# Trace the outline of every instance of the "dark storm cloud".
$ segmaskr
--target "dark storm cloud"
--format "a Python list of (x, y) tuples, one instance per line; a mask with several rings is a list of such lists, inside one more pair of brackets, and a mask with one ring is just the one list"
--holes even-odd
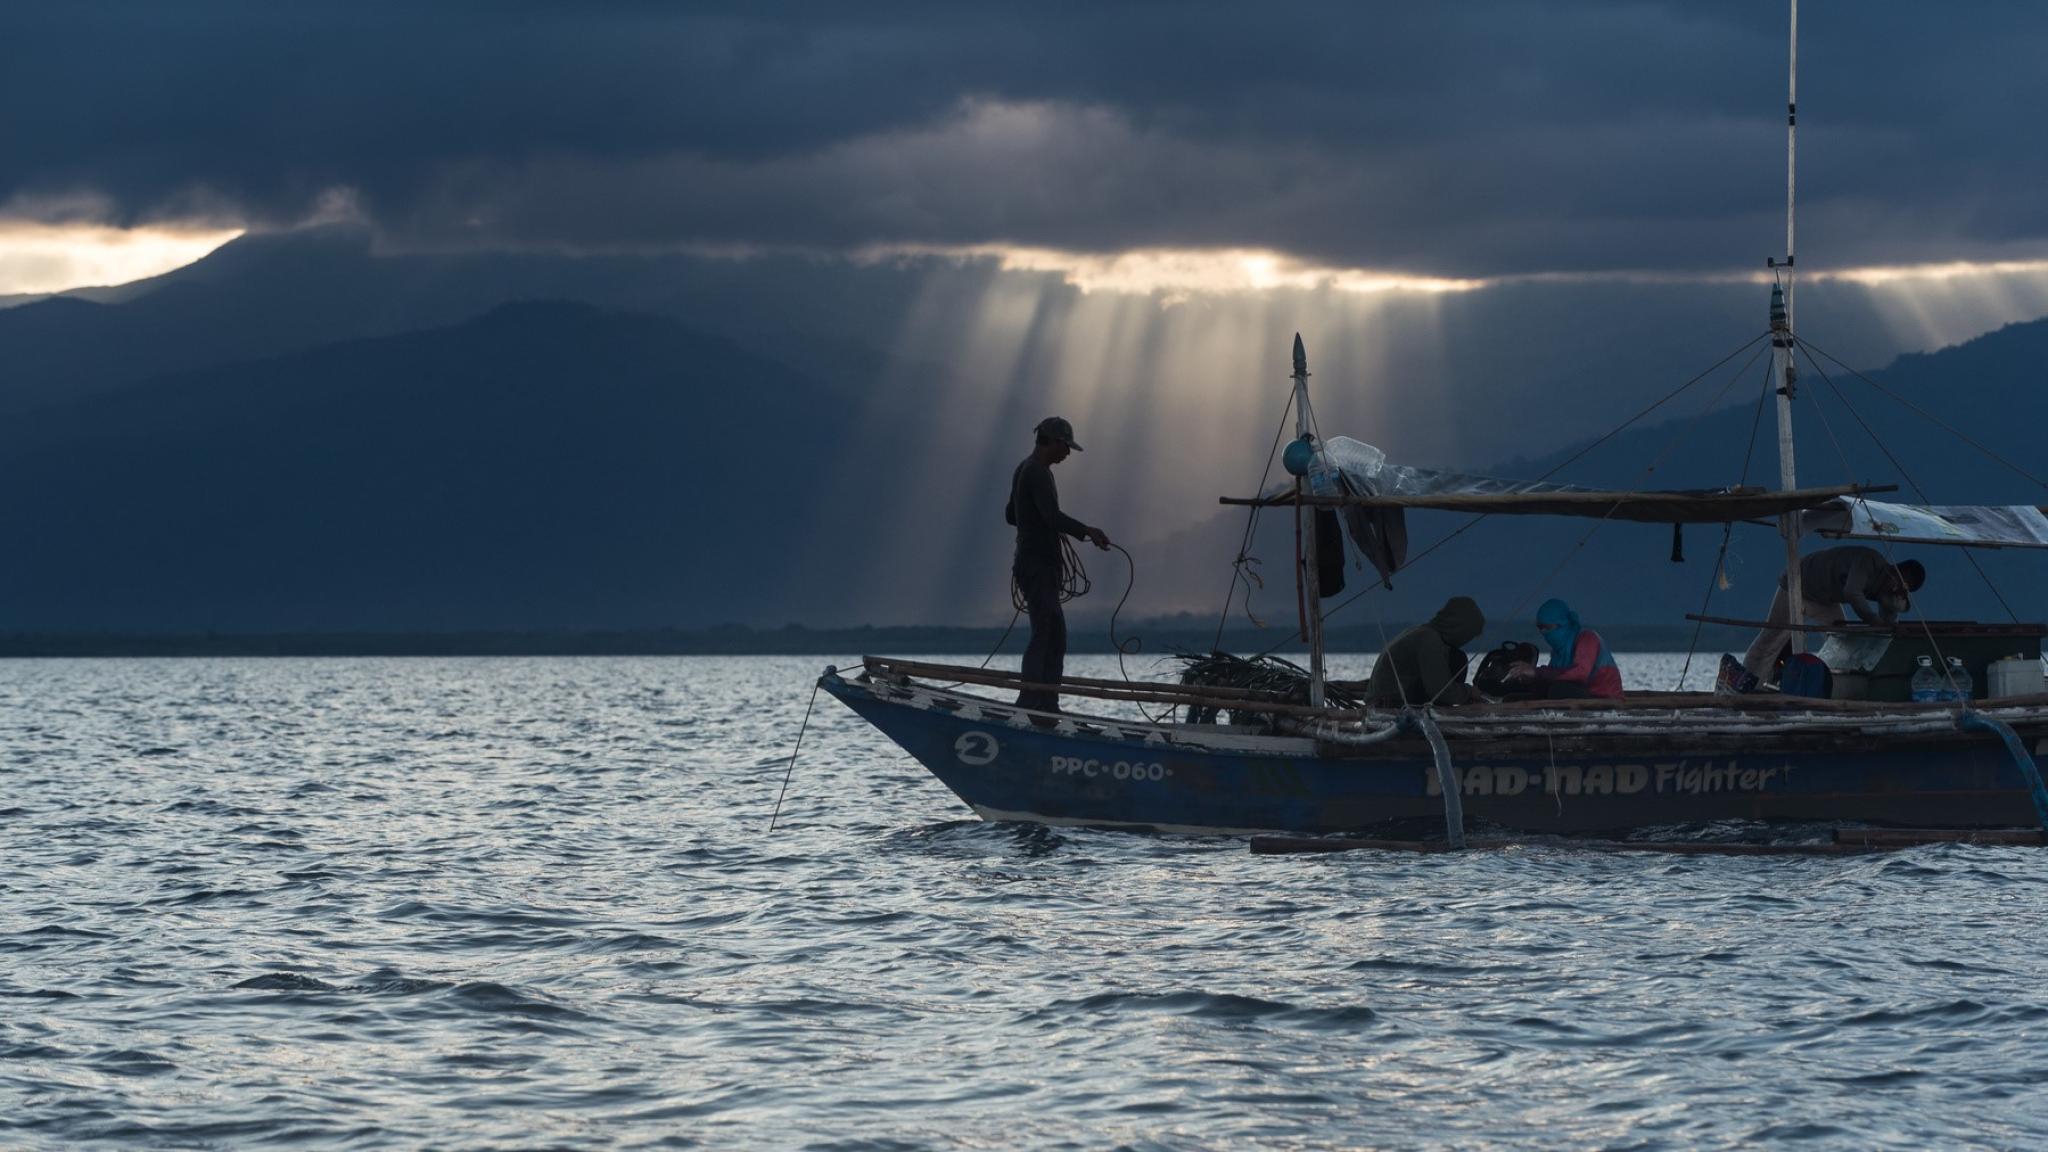
[[(1693, 269), (1751, 265), (1776, 249), (1782, 200), (1783, 2), (1127, 5), (315, 2), (47, 3), (0, 11), (0, 201), (19, 214), (161, 215), (223, 212), (269, 223), (300, 218), (331, 189), (347, 189), (388, 234), (413, 243), (595, 246), (965, 244), (1000, 242), (1095, 250), (1148, 246), (1275, 246), (1317, 261), (1463, 275), (1601, 268)], [(2037, 112), (2048, 104), (2048, 7), (2016, 2), (1948, 6), (1809, 0), (1802, 13), (1802, 242), (1838, 264), (1975, 257), (2048, 238)]]

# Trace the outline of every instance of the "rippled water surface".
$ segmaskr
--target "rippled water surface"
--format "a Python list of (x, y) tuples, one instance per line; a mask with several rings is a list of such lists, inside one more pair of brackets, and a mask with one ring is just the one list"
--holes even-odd
[[(0, 664), (0, 1147), (1324, 1148), (2048, 1147), (2048, 852), (1954, 845), (1849, 859), (1660, 857), (1535, 848), (1457, 856), (1250, 857), (1243, 842), (981, 825), (935, 781), (830, 699), (820, 695), (777, 831), (767, 824), (819, 658), (51, 661)], [(1675, 676), (1672, 660), (1636, 657), (1623, 664), (1636, 683)], [(1074, 673), (1113, 674), (1114, 661), (1075, 660)]]

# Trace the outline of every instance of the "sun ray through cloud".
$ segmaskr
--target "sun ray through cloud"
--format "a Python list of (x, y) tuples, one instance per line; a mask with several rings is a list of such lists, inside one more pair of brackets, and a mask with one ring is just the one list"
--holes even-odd
[(194, 262), (244, 233), (242, 228), (207, 225), (140, 225), (128, 228), (88, 223), (50, 223), (32, 220), (0, 218), (0, 295), (55, 293), (85, 287), (114, 286), (161, 274)]

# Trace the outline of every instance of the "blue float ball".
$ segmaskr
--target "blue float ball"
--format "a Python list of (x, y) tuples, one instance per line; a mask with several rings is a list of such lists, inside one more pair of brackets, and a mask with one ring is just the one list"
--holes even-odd
[(1287, 472), (1298, 477), (1308, 476), (1313, 459), (1314, 451), (1308, 440), (1298, 439), (1289, 443), (1283, 453), (1282, 463)]

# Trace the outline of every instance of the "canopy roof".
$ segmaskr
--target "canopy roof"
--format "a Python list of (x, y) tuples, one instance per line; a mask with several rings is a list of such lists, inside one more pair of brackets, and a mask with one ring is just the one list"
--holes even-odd
[(2048, 515), (2035, 505), (1971, 506), (1919, 506), (1857, 499), (1844, 501), (1803, 518), (1806, 528), (1829, 538), (1879, 540), (1905, 544), (1986, 547), (2048, 548)]
[[(1301, 496), (1300, 503), (1318, 507), (1419, 508), (1503, 515), (1558, 515), (1657, 523), (1718, 523), (1773, 518), (1785, 512), (1821, 508), (1863, 493), (1893, 491), (1894, 486), (1856, 486), (1852, 485), (1784, 491), (1747, 487), (1700, 490), (1635, 491), (1577, 489), (1519, 492), (1443, 492), (1428, 494)], [(1250, 499), (1223, 498), (1225, 504), (1292, 505), (1297, 499), (1291, 492)]]
[[(1780, 491), (1754, 487), (1635, 491), (1602, 489), (1543, 481), (1526, 481), (1395, 464), (1379, 448), (1342, 436), (1323, 439), (1310, 461), (1309, 492), (1299, 497), (1301, 503), (1324, 507), (1369, 510), (1421, 508), (1491, 514), (1573, 516), (1655, 523), (1717, 523), (1772, 518), (1786, 512), (1821, 508), (1844, 497), (1895, 490), (1890, 486), (1841, 486)], [(1225, 504), (1292, 505), (1298, 500), (1291, 482), (1273, 487), (1257, 498), (1223, 498)]]
[(1546, 515), (1665, 524), (1769, 521), (1787, 513), (1801, 513), (1802, 529), (1835, 538), (1959, 546), (2048, 548), (2048, 514), (2036, 506), (1915, 506), (1869, 500), (1869, 494), (1896, 491), (1893, 485), (1846, 485), (1780, 491), (1755, 487), (1635, 491), (1601, 489), (1539, 481), (1516, 480), (1394, 464), (1377, 447), (1344, 437), (1321, 440), (1309, 460), (1306, 492), (1297, 493), (1292, 480), (1251, 498), (1221, 498), (1224, 504), (1269, 506), (1298, 504), (1337, 510), (1354, 542), (1386, 581), (1407, 561), (1405, 510), (1416, 508), (1494, 515)]

